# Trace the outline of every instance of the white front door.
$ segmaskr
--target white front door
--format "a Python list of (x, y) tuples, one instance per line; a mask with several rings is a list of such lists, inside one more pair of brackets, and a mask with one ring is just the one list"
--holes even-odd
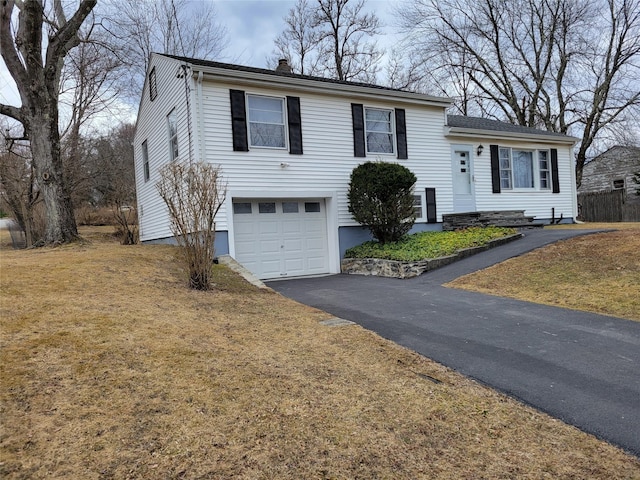
[(472, 146), (468, 145), (454, 145), (452, 148), (452, 169), (454, 212), (470, 212), (475, 211), (476, 207), (475, 203), (473, 170), (472, 157)]
[(261, 279), (268, 279), (329, 273), (329, 260), (327, 234), (326, 209), (324, 199), (233, 199), (233, 210), (235, 253), (236, 260)]

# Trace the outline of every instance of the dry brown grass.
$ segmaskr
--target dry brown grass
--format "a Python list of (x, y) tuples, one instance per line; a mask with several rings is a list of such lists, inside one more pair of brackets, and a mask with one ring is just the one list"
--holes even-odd
[[(623, 229), (612, 232), (583, 236), (556, 243), (475, 273), (470, 274), (450, 282), (448, 286), (540, 303), (609, 315), (640, 321), (640, 223), (623, 224)], [(616, 228), (621, 224), (588, 224), (590, 228)]]
[(320, 324), (327, 314), (253, 287), (222, 266), (216, 268), (217, 291), (208, 292), (189, 291), (173, 246), (120, 246), (98, 234), (91, 242), (54, 249), (0, 252), (1, 269), (0, 478), (164, 479), (175, 478), (248, 479), (301, 478), (333, 479), (506, 478), (571, 478), (628, 479), (640, 477), (640, 461), (618, 449), (461, 376), (357, 326), (327, 327)]

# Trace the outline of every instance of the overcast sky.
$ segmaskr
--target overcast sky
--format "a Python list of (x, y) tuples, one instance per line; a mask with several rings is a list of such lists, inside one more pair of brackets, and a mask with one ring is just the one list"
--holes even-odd
[[(211, 0), (215, 3), (219, 18), (228, 30), (230, 42), (224, 61), (257, 67), (267, 67), (266, 60), (273, 50), (273, 40), (284, 28), (283, 18), (295, 4), (295, 0)], [(392, 17), (391, 10), (397, 2), (386, 0), (367, 0), (366, 5), (367, 11), (373, 11), (381, 20), (385, 26), (382, 31), (386, 34), (380, 37), (378, 43), (382, 45), (391, 43), (390, 34)]]
[[(229, 44), (220, 61), (256, 67), (267, 67), (267, 59), (273, 52), (273, 40), (284, 28), (283, 18), (295, 4), (295, 0), (193, 0), (197, 1), (211, 1), (215, 4), (219, 22), (226, 26), (228, 32)], [(382, 0), (367, 0), (366, 8), (378, 15), (385, 26), (383, 30), (386, 34), (380, 36), (378, 43), (383, 46), (395, 43), (390, 35), (392, 15), (391, 11), (396, 1)], [(0, 61), (0, 102), (12, 105), (19, 106), (20, 102), (15, 85), (8, 73), (3, 61)]]

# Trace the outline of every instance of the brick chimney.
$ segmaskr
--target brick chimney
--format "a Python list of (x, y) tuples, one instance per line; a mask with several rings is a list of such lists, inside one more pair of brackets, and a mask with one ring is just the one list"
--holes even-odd
[(284, 59), (279, 59), (278, 64), (278, 65), (275, 70), (277, 72), (288, 73), (292, 73), (292, 71), (291, 67), (288, 63), (288, 61), (285, 57)]

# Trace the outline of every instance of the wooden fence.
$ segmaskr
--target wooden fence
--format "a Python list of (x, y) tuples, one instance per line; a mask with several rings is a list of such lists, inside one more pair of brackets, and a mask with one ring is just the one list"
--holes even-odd
[(640, 221), (640, 202), (629, 201), (624, 189), (615, 190), (585, 193), (578, 194), (579, 219), (589, 222), (631, 222)]

